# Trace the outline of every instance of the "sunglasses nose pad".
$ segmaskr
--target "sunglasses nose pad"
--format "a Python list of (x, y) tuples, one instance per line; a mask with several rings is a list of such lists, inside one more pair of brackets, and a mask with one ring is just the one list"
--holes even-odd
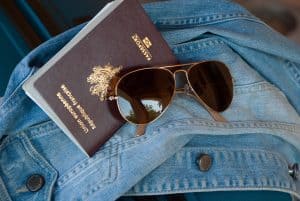
[(191, 89), (189, 85), (189, 84), (186, 83), (184, 86), (184, 93), (187, 95), (192, 95), (193, 94)]
[(184, 88), (187, 83), (188, 83), (187, 81), (187, 77), (185, 73), (180, 71), (179, 72), (175, 72), (175, 77), (176, 83), (175, 81), (176, 85), (176, 89), (183, 88)]
[(178, 71), (175, 76), (176, 82), (176, 92), (180, 93), (184, 93), (186, 95), (193, 95), (193, 94), (192, 90), (188, 83), (187, 78), (187, 76), (185, 72), (183, 71)]

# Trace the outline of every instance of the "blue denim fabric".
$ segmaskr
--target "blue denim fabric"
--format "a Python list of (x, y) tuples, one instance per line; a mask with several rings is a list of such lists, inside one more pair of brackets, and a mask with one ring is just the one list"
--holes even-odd
[[(193, 0), (187, 1), (176, 0), (144, 5), (145, 9), (180, 61), (185, 62), (204, 60), (220, 60), (228, 65), (234, 80), (234, 98), (229, 108), (221, 114), (229, 121), (224, 123), (214, 121), (203, 107), (193, 98), (177, 94), (171, 105), (161, 118), (149, 126), (145, 135), (138, 137), (134, 136), (135, 128), (132, 124), (124, 124), (115, 134), (92, 158), (87, 158), (49, 118), (45, 113), (27, 97), (21, 87), (24, 82), (28, 78), (71, 39), (83, 26), (78, 26), (48, 41), (30, 53), (15, 68), (0, 106), (0, 200), (114, 200), (123, 195), (156, 195), (195, 192), (230, 191), (271, 191), (284, 192), (300, 199), (300, 180), (290, 177), (288, 166), (300, 161), (300, 48), (273, 30), (239, 6), (231, 2), (223, 0)], [(38, 192), (30, 192), (26, 187), (26, 180), (33, 174), (41, 174), (45, 179), (45, 184)], [(203, 153), (208, 154), (212, 159), (212, 165), (208, 172), (200, 171), (196, 162), (197, 157)]]

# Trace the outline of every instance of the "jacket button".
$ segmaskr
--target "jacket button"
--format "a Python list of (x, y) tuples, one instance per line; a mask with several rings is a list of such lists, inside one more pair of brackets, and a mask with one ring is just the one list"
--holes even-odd
[(201, 172), (202, 171), (208, 171), (210, 168), (212, 164), (212, 160), (210, 156), (207, 154), (200, 154), (196, 162), (197, 162), (198, 166)]
[(288, 166), (289, 170), (289, 174), (292, 178), (297, 179), (300, 177), (300, 174), (299, 167), (298, 163), (293, 163), (295, 164), (291, 165)]
[(30, 176), (27, 180), (26, 186), (29, 191), (34, 192), (35, 192), (41, 189), (43, 186), (45, 182), (44, 177), (42, 175), (36, 174), (34, 174)]

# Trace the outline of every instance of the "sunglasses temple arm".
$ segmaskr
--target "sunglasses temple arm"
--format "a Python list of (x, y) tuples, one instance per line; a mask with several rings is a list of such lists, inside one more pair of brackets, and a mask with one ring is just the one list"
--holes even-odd
[(196, 95), (191, 91), (187, 91), (187, 90), (183, 88), (178, 88), (180, 89), (176, 89), (176, 93), (186, 93), (186, 94), (194, 97), (200, 102), (213, 118), (215, 121), (222, 122), (227, 122), (227, 121), (220, 113), (215, 111), (212, 109)]
[(227, 120), (218, 112), (214, 111), (209, 108), (208, 110), (207, 108), (207, 110), (214, 119), (215, 120), (219, 122), (227, 122)]
[(213, 118), (215, 120), (219, 122), (227, 122), (227, 121), (219, 112), (215, 111), (208, 106), (207, 105), (206, 103), (201, 100), (198, 96), (194, 95), (193, 95), (205, 108)]

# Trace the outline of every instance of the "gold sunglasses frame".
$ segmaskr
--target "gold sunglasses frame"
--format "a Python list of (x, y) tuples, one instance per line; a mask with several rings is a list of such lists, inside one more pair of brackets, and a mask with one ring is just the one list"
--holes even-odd
[[(221, 122), (227, 122), (227, 120), (218, 112), (213, 109), (204, 102), (198, 95), (193, 88), (193, 87), (190, 82), (189, 77), (189, 71), (195, 66), (199, 64), (201, 64), (209, 62), (216, 62), (224, 64), (224, 65), (227, 69), (230, 75), (231, 79), (232, 89), (233, 87), (233, 82), (231, 74), (229, 69), (223, 62), (217, 61), (205, 61), (201, 62), (196, 62), (184, 64), (171, 65), (167, 66), (147, 67), (139, 69), (134, 70), (127, 73), (126, 73), (119, 78), (113, 88), (114, 95), (111, 95), (107, 98), (110, 100), (116, 100), (118, 109), (123, 119), (132, 124), (137, 125), (137, 128), (136, 135), (139, 136), (145, 133), (145, 127), (149, 124), (159, 119), (167, 110), (171, 104), (175, 94), (180, 93), (185, 93), (185, 94), (193, 97), (204, 107), (213, 118), (215, 120)], [(168, 73), (172, 75), (174, 82), (174, 89), (171, 97), (168, 104), (162, 112), (154, 119), (147, 123), (143, 124), (137, 124), (125, 118), (120, 109), (120, 107), (118, 99), (118, 95), (117, 91), (119, 83), (127, 76), (138, 71), (148, 70), (150, 69), (158, 69), (167, 71)], [(175, 77), (177, 72), (183, 72), (185, 75), (187, 82), (188, 86), (188, 90), (184, 88), (176, 88), (176, 77)], [(188, 66), (189, 66), (188, 69), (183, 69), (181, 68)]]

